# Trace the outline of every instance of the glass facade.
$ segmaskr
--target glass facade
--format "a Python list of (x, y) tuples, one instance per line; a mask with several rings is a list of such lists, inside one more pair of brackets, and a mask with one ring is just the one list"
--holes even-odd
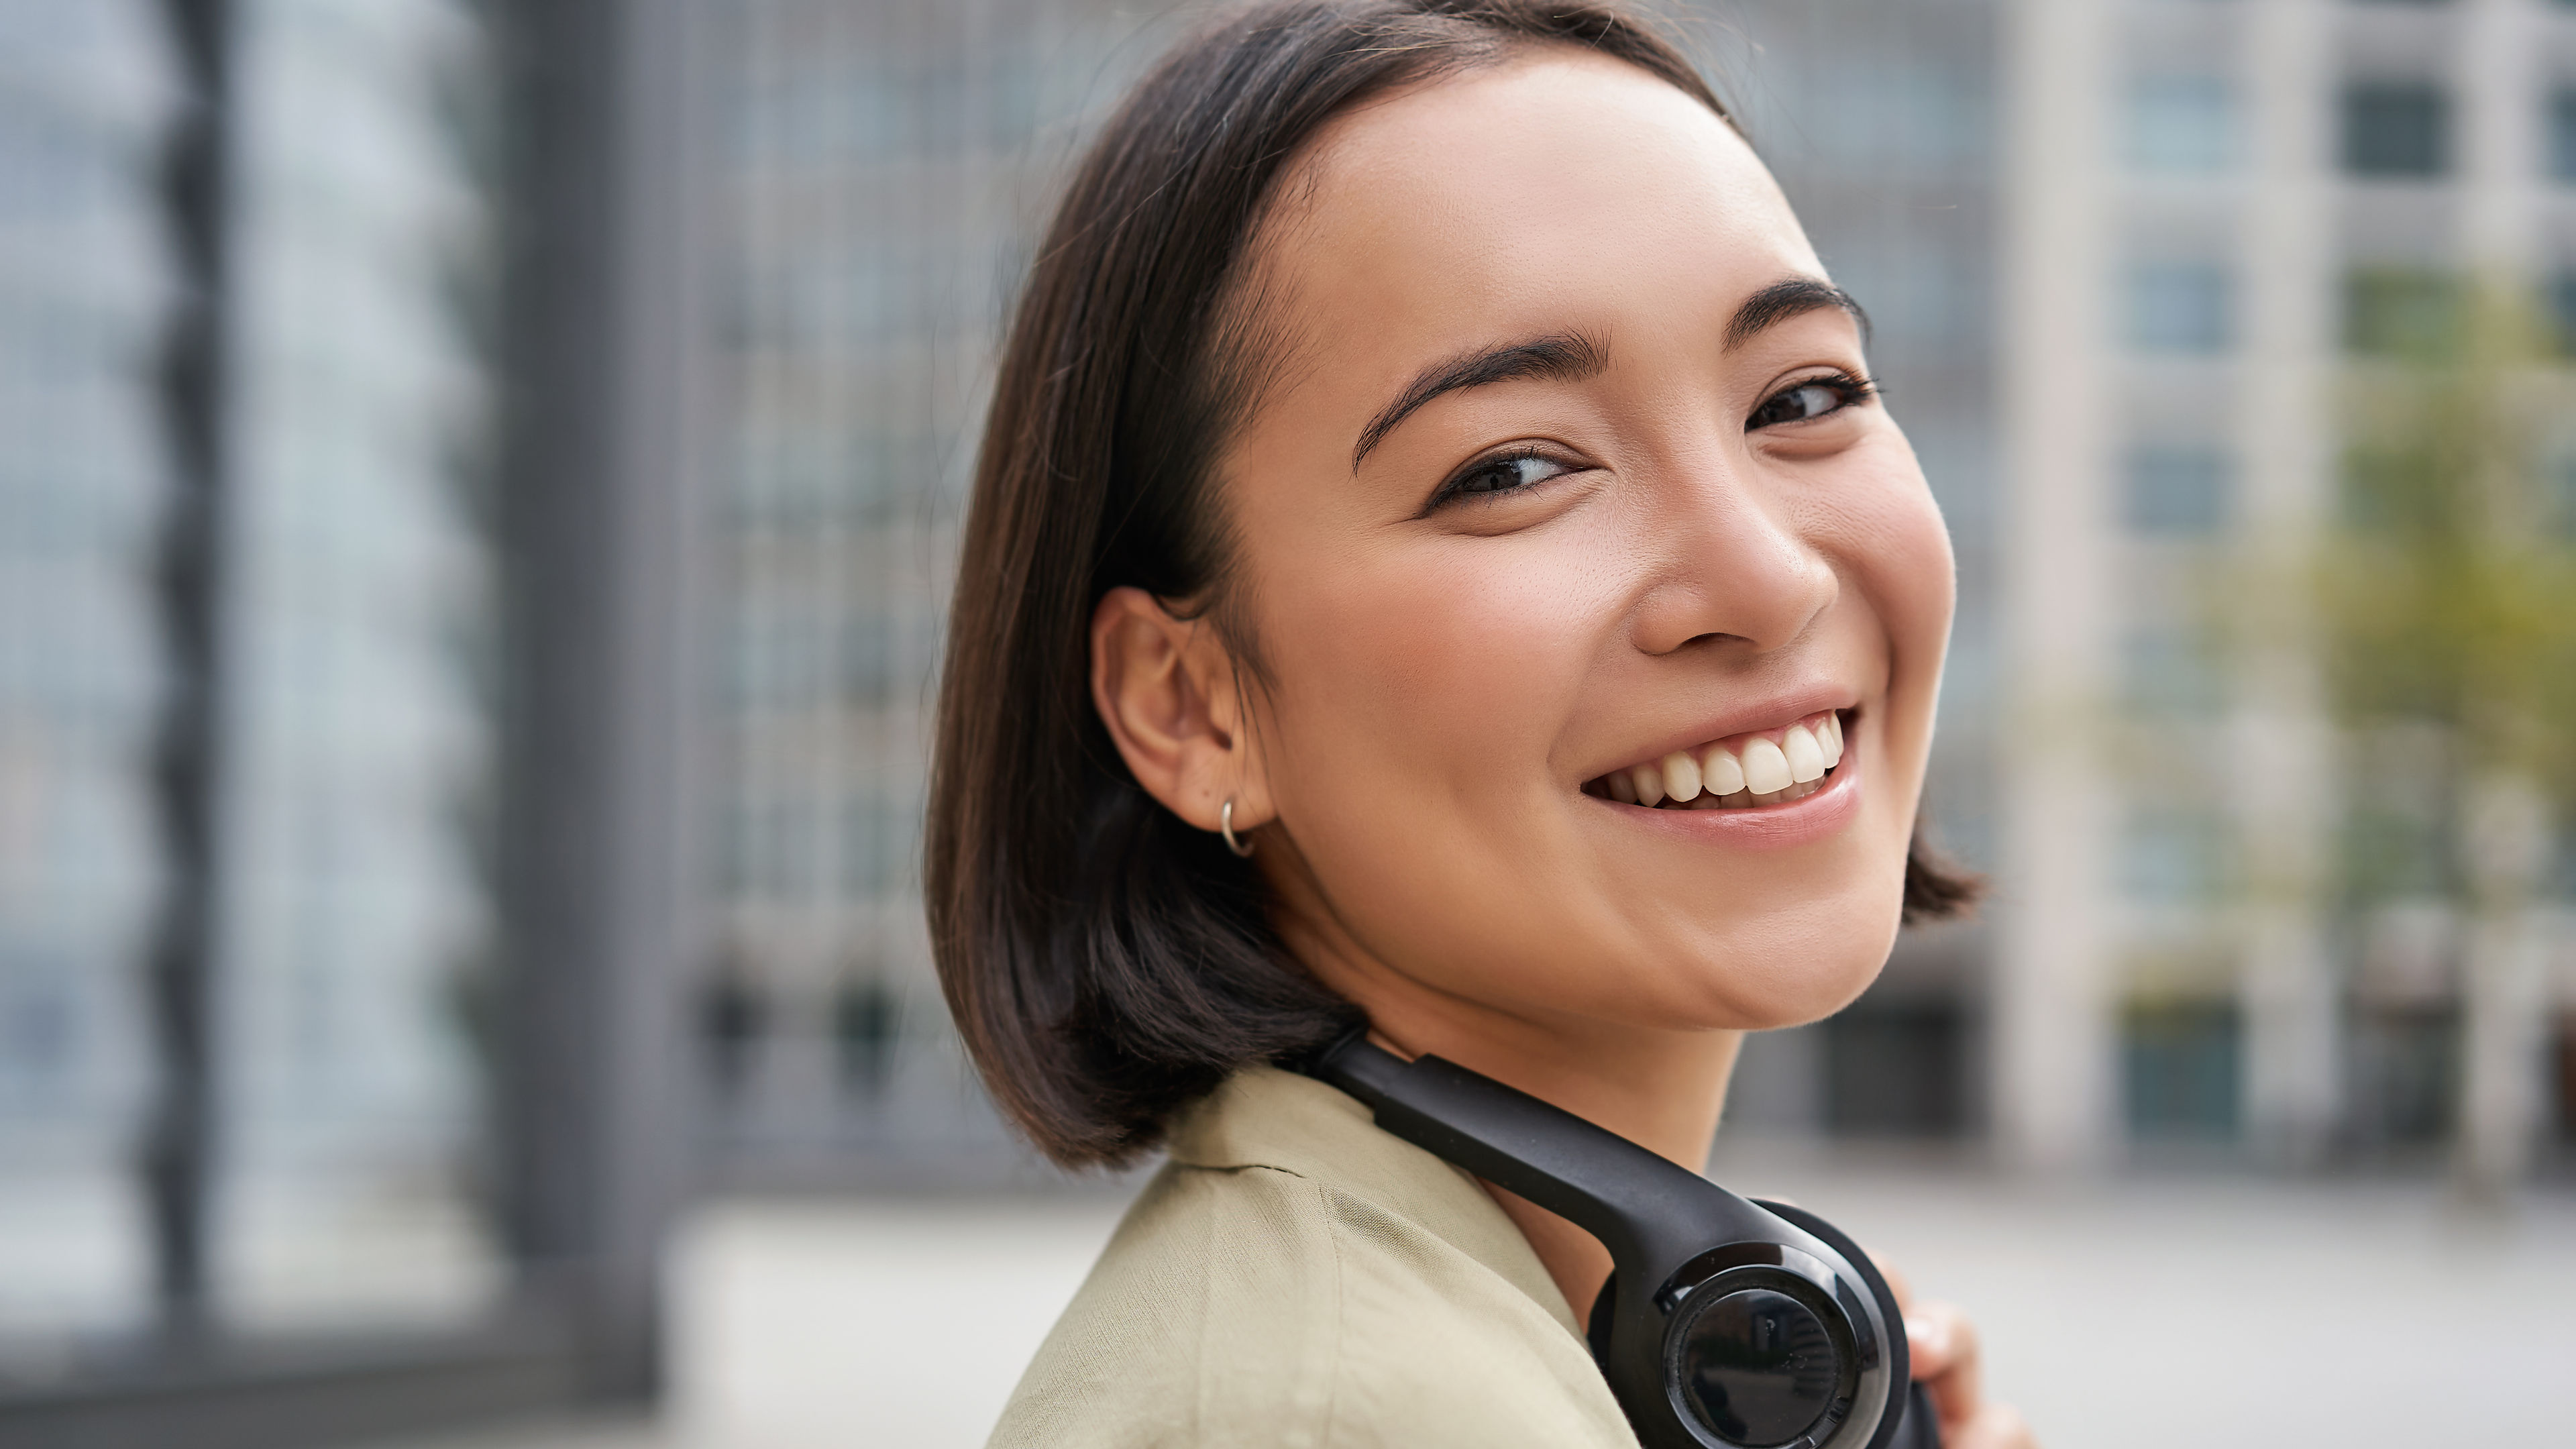
[(729, 12), (728, 71), (718, 87), (727, 241), (720, 285), (725, 416), (716, 532), (723, 557), (720, 832), (721, 937), (699, 985), (695, 1011), (724, 1171), (738, 1178), (980, 1172), (1017, 1160), (958, 1055), (929, 965), (917, 880), (926, 732), (955, 542), (992, 350), (1054, 182), (1092, 118), (1152, 48), (1135, 17), (1109, 5), (1056, 0), (998, 6), (854, 5), (828, 0), (757, 0)]
[(75, 5), (12, 0), (0, 4), (0, 556), (0, 1380), (41, 1371), (63, 1335), (132, 1329), (151, 1312), (151, 1250), (130, 1164), (153, 1081), (148, 1003), (139, 964), (161, 892), (152, 772), (165, 669), (156, 624), (156, 554), (169, 483), (159, 437), (156, 362), (176, 283), (164, 244), (156, 177), (162, 139), (181, 97), (153, 7), (140, 1)]
[[(477, 523), (489, 442), (481, 362), (463, 305), (490, 290), (490, 220), (472, 162), (471, 100), (490, 80), (472, 7), (439, 0), (270, 3), (238, 6), (229, 54), (244, 102), (229, 150), (227, 314), (216, 650), (226, 687), (215, 769), (214, 1036), (221, 1171), (211, 1272), (216, 1311), (245, 1326), (479, 1308), (493, 1271), (468, 1183), (482, 1110), (463, 1024), (464, 975), (485, 952), (490, 915), (473, 835), (488, 790), (490, 563)], [(0, 583), (16, 600), (0, 614), (0, 1074), (0, 1322), (30, 1334), (130, 1329), (149, 1315), (152, 1247), (133, 1172), (144, 1101), (156, 1081), (145, 958), (167, 868), (160, 738), (171, 725), (163, 596), (173, 523), (163, 351), (182, 305), (161, 181), (171, 128), (185, 101), (162, 11), (149, 5), (0, 5), (0, 296), (0, 436)]]
[(230, 467), (223, 652), (227, 669), (220, 948), (218, 1279), (233, 1312), (264, 1325), (473, 1313), (495, 1292), (497, 1267), (474, 1186), (484, 1109), (468, 1006), (493, 949), (487, 830), (493, 788), (495, 578), (486, 527), (494, 448), (485, 355), (496, 280), (486, 127), (497, 87), (476, 7), (455, 0), (263, 0), (237, 6)]
[[(603, 219), (578, 236), (541, 208), (624, 153), (619, 129), (653, 113), (573, 85), (604, 47), (668, 35), (668, 22), (578, 4), (526, 10), (461, 0), (0, 0), (0, 1441), (311, 1445), (490, 1414), (649, 1381), (596, 1366), (650, 1333), (652, 1241), (611, 1241), (607, 1210), (649, 1223), (663, 1189), (605, 1115), (653, 1097), (636, 1051), (650, 1016), (617, 1008), (671, 940), (617, 872), (672, 832), (659, 815), (583, 813), (564, 770), (534, 771), (526, 741), (549, 734), (664, 779), (613, 688), (675, 630), (638, 640), (631, 591), (601, 600), (600, 580), (643, 573), (621, 558), (650, 468), (584, 465), (616, 419), (673, 412), (668, 396), (617, 413), (514, 402), (625, 396), (614, 370), (567, 384), (531, 356), (608, 357), (604, 325), (545, 305), (625, 259)], [(528, 687), (524, 623), (560, 631), (579, 619), (588, 676), (555, 696)], [(521, 940), (540, 867), (560, 899), (545, 952)], [(582, 530), (549, 536), (529, 521), (556, 497), (580, 496)], [(557, 845), (542, 860), (508, 847), (541, 832)], [(623, 329), (669, 288), (612, 309)], [(560, 1331), (578, 1304), (587, 1338)]]

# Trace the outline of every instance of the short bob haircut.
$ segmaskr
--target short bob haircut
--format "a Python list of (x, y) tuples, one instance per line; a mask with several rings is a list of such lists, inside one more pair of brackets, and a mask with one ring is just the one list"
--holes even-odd
[[(1156, 1144), (1170, 1114), (1248, 1063), (1288, 1059), (1322, 1045), (1363, 1018), (1293, 961), (1273, 926), (1258, 872), (1157, 804), (1133, 779), (1097, 717), (1089, 688), (1089, 622), (1098, 600), (1122, 584), (1204, 614), (1257, 673), (1255, 642), (1227, 597), (1231, 548), (1212, 465), (1257, 398), (1265, 364), (1246, 262), (1276, 181), (1327, 121), (1393, 90), (1493, 65), (1537, 45), (1579, 46), (1638, 66), (1726, 117), (1727, 111), (1675, 43), (1615, 3), (1581, 0), (1271, 0), (1223, 16), (1177, 46), (1134, 90), (1091, 147), (1053, 217), (1007, 336), (965, 523), (936, 726), (923, 870), (931, 943), (953, 1019), (998, 1105), (1043, 1152), (1063, 1165), (1115, 1165)], [(1975, 888), (1916, 849), (1908, 859), (1906, 918), (1958, 914)]]

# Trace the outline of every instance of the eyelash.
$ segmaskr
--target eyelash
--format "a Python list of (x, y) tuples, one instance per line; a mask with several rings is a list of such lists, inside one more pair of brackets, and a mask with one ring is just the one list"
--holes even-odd
[(1543, 485), (1552, 479), (1495, 489), (1470, 489), (1467, 485), (1474, 479), (1505, 467), (1533, 462), (1548, 464), (1562, 470), (1557, 477), (1588, 470), (1585, 465), (1543, 450), (1524, 447), (1474, 460), (1441, 484), (1427, 506), (1426, 512), (1469, 497), (1481, 497), (1488, 501)]
[[(1569, 473), (1586, 471), (1586, 466), (1542, 450), (1522, 448), (1474, 460), (1442, 483), (1426, 506), (1426, 512), (1467, 497), (1482, 496), (1489, 499), (1543, 485), (1523, 484), (1508, 488), (1472, 490), (1465, 486), (1472, 480), (1502, 467), (1533, 462), (1550, 464)], [(1836, 394), (1836, 406), (1808, 417), (1776, 420), (1782, 422), (1814, 421), (1866, 401), (1879, 393), (1875, 380), (1842, 370), (1799, 380), (1766, 397), (1746, 423), (1747, 432), (1775, 424), (1758, 421), (1773, 405), (1803, 389), (1820, 386)]]
[[(1862, 403), (1877, 395), (1879, 390), (1874, 380), (1842, 369), (1830, 373), (1801, 379), (1782, 388), (1765, 399), (1747, 420), (1746, 428), (1748, 432), (1780, 422), (1813, 421)], [(1811, 387), (1822, 387), (1835, 394), (1837, 401), (1834, 407), (1804, 418), (1782, 418), (1769, 422), (1761, 421), (1765, 412), (1781, 401)]]

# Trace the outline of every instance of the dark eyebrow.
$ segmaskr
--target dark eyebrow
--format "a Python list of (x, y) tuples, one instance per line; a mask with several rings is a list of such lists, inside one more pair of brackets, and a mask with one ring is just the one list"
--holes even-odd
[(1384, 437), (1414, 411), (1443, 394), (1512, 380), (1535, 378), (1562, 381), (1579, 381), (1600, 374), (1608, 365), (1608, 349), (1600, 340), (1576, 331), (1510, 344), (1501, 344), (1472, 351), (1425, 368), (1362, 430), (1353, 454), (1353, 472)]
[(1838, 308), (1849, 314), (1859, 326), (1865, 346), (1869, 340), (1872, 326), (1864, 309), (1848, 292), (1819, 279), (1793, 276), (1760, 289), (1739, 306), (1727, 330), (1725, 345), (1731, 351), (1765, 330), (1792, 317), (1819, 309)]

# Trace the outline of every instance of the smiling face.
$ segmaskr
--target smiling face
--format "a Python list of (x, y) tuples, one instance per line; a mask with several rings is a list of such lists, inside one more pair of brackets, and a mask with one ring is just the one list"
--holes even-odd
[(1868, 983), (1891, 945), (1951, 609), (1953, 572), (1944, 528), (1905, 437), (1870, 392), (1859, 332), (1774, 182), (1740, 137), (1691, 98), (1630, 66), (1549, 48), (1343, 116), (1299, 164), (1258, 244), (1263, 294), (1285, 342), (1273, 380), (1221, 460), (1221, 503), (1236, 542), (1234, 587), (1263, 665), (1249, 723), (1199, 768), (1140, 779), (1194, 821), (1231, 795), (1277, 896), (1282, 933), (1319, 977), (1378, 1015), (1485, 1016), (1548, 1028), (1769, 1028), (1829, 1013)]

